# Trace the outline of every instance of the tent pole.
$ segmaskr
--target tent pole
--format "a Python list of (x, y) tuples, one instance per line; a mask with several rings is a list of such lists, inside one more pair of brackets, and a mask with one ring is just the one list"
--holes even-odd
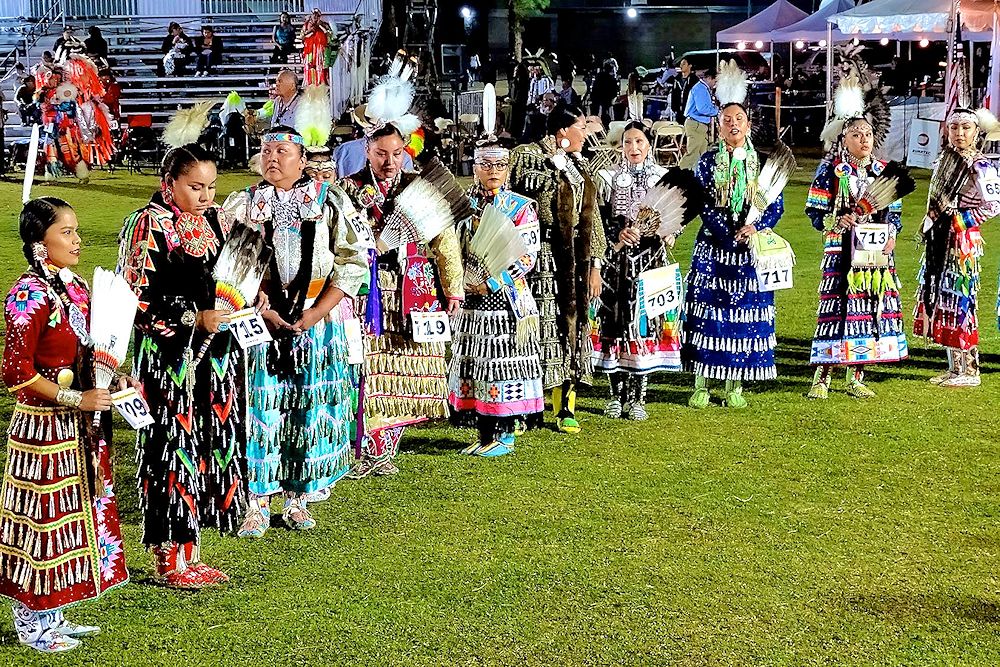
[(771, 57), (770, 62), (770, 69), (771, 79), (773, 83), (775, 71), (774, 60), (774, 44), (773, 40), (770, 44), (770, 53)]
[[(952, 63), (955, 56), (955, 23), (958, 7), (958, 0), (952, 0), (950, 4), (949, 15), (946, 27), (948, 37), (947, 46), (947, 57), (946, 62)], [(945, 85), (944, 89), (945, 93), (946, 113), (948, 108), (948, 95), (952, 85), (952, 67), (948, 66), (945, 70), (946, 74)]]
[(827, 76), (826, 87), (826, 103), (827, 111), (826, 120), (829, 120), (832, 112), (832, 95), (833, 79), (834, 57), (832, 35), (832, 23), (828, 19), (827, 24), (827, 63), (826, 72)]

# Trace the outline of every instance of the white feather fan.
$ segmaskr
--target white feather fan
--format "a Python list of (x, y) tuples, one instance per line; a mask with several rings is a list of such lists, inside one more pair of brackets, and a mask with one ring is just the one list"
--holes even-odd
[[(123, 277), (96, 266), (92, 285), (90, 334), (93, 344), (93, 360), (95, 372), (95, 387), (103, 389), (109, 388), (115, 372), (126, 358), (131, 334), (138, 303), (138, 297)], [(99, 412), (95, 417), (95, 425), (99, 420)]]
[(490, 277), (497, 278), (519, 258), (528, 253), (528, 248), (513, 222), (491, 204), (486, 206), (480, 218), (479, 224), (470, 242), (470, 249), (473, 256), (467, 266), (465, 281), (470, 285), (478, 285)]

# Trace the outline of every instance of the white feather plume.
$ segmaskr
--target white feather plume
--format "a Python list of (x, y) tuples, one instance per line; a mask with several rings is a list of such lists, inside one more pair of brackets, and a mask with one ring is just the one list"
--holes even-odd
[(846, 119), (862, 117), (865, 112), (864, 92), (856, 75), (852, 74), (842, 80), (834, 94), (834, 115), (839, 118)]
[(406, 55), (404, 51), (400, 50), (395, 55), (387, 70), (387, 75), (390, 77), (400, 77), (406, 62)]
[(366, 112), (369, 116), (387, 123), (393, 123), (401, 119), (409, 111), (414, 95), (414, 87), (412, 83), (395, 77), (386, 76), (381, 79), (372, 90), (368, 100)]
[(485, 85), (483, 93), (483, 105), (482, 116), (484, 133), (488, 135), (494, 134), (496, 129), (496, 93), (493, 84), (489, 83)]
[(735, 60), (724, 61), (720, 64), (716, 87), (716, 94), (721, 107), (734, 102), (743, 106), (746, 100), (748, 91), (747, 77)]
[(746, 217), (745, 224), (755, 224), (762, 216), (767, 207), (774, 203), (782, 193), (791, 175), (795, 170), (797, 166), (793, 153), (787, 145), (779, 141), (761, 169), (757, 180), (758, 196), (752, 203)]
[(163, 140), (166, 145), (175, 148), (196, 142), (208, 124), (208, 113), (217, 102), (214, 100), (197, 103), (190, 108), (178, 110), (169, 121), (163, 131)]

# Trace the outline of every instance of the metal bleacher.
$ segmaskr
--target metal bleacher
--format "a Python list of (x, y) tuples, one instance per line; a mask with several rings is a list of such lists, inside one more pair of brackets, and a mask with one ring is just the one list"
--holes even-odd
[[(82, 40), (91, 25), (99, 26), (109, 45), (109, 61), (122, 90), (120, 103), (123, 118), (135, 114), (151, 114), (154, 129), (160, 129), (176, 109), (201, 101), (216, 100), (221, 103), (230, 91), (237, 91), (249, 107), (259, 107), (267, 100), (269, 87), (280, 70), (287, 67), (301, 73), (300, 57), (294, 52), (288, 64), (270, 64), (272, 30), (281, 11), (290, 11), (295, 26), (300, 27), (308, 4), (302, 0), (256, 3), (252, 12), (215, 11), (182, 17), (174, 15), (140, 15), (112, 14), (99, 17), (60, 14), (46, 26), (45, 35), (29, 46), (22, 34), (37, 22), (22, 18), (0, 18), (0, 58), (18, 44), (17, 59), (29, 67), (40, 61), (42, 52), (52, 48), (64, 25), (73, 24)], [(194, 61), (190, 61), (183, 76), (157, 77), (157, 66), (163, 56), (160, 47), (170, 21), (178, 21), (192, 40), (199, 38), (201, 26), (211, 26), (224, 45), (223, 60), (208, 77), (194, 77)], [(379, 0), (359, 0), (352, 12), (324, 13), (324, 18), (338, 31), (357, 20), (376, 21), (381, 12)], [(4, 109), (9, 113), (6, 130), (6, 142), (28, 136), (29, 130), (20, 126), (13, 95), (13, 81), (3, 84)], [(202, 8), (237, 9), (252, 3), (201, 3)], [(13, 63), (8, 61), (0, 70), (0, 76), (10, 69)], [(129, 7), (112, 1), (103, 3), (112, 7)], [(161, 11), (169, 7), (169, 2), (155, 5)]]

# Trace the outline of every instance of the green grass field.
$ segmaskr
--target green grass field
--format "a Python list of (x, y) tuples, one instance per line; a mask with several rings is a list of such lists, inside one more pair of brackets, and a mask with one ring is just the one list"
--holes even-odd
[[(910, 361), (869, 374), (878, 399), (862, 403), (844, 396), (841, 376), (826, 403), (805, 400), (812, 373), (806, 364), (814, 320), (821, 242), (801, 211), (814, 163), (809, 162), (786, 192), (786, 215), (778, 228), (797, 252), (796, 288), (778, 295), (779, 380), (751, 387), (747, 411), (688, 409), (690, 375), (659, 375), (652, 381), (648, 423), (613, 422), (601, 416), (606, 383), (586, 393), (581, 401), (585, 432), (577, 437), (535, 431), (521, 439), (515, 455), (492, 461), (459, 456), (472, 434), (440, 426), (408, 431), (398, 477), (339, 483), (330, 501), (314, 506), (318, 529), (298, 535), (277, 527), (255, 543), (206, 533), (203, 556), (233, 576), (229, 587), (193, 594), (162, 590), (150, 584), (151, 560), (140, 546), (131, 433), (116, 432), (118, 496), (133, 583), (73, 612), (72, 617), (105, 630), (73, 653), (48, 660), (17, 646), (7, 609), (0, 611), (0, 665), (207, 665), (1000, 665), (1000, 587), (998, 583), (1000, 407), (995, 309), (1000, 231), (988, 224), (981, 308), (985, 376), (980, 389), (946, 391), (926, 383), (944, 364), (942, 353), (912, 339)], [(86, 245), (82, 273), (115, 263), (119, 222), (155, 189), (153, 177), (98, 174), (90, 186), (39, 185), (33, 193), (64, 197), (77, 208)], [(5, 290), (24, 267), (17, 232), (20, 184), (0, 183), (0, 281)], [(908, 200), (897, 254), (907, 313), (912, 308), (919, 252), (914, 237), (926, 201), (927, 173), (921, 171), (921, 188)], [(221, 176), (218, 199), (252, 181), (248, 173)], [(682, 236), (676, 255), (686, 269), (694, 233)], [(4, 398), (0, 418), (9, 419), (10, 401)]]

